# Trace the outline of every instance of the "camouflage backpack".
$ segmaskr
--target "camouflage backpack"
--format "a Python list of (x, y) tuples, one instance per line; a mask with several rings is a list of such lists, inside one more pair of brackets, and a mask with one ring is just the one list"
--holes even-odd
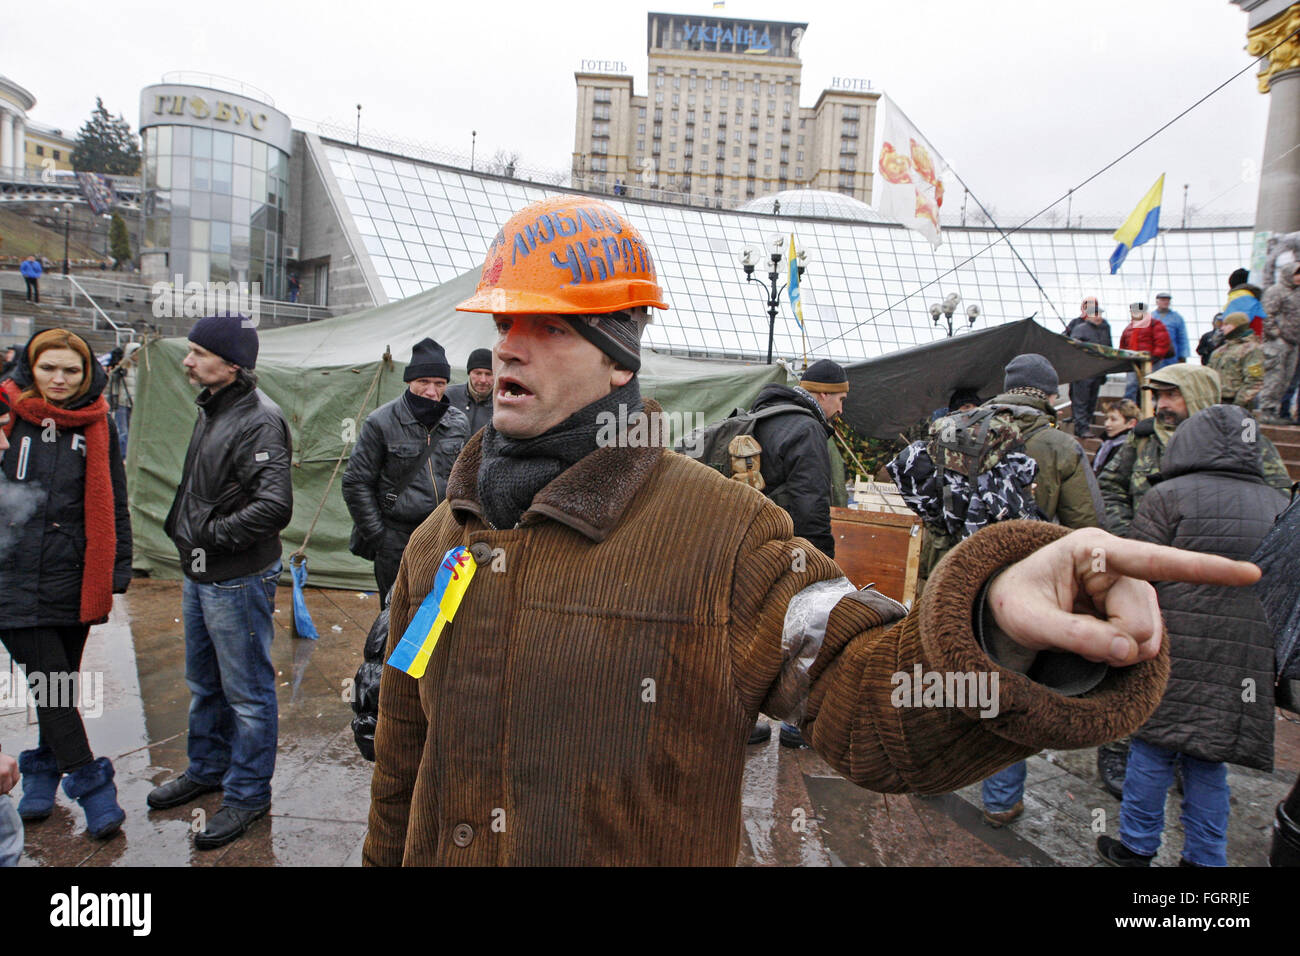
[(759, 421), (782, 414), (800, 414), (816, 419), (812, 411), (802, 406), (790, 403), (771, 405), (757, 411), (734, 410), (728, 417), (697, 429), (682, 438), (675, 448), (677, 452), (691, 457), (728, 477), (748, 484), (759, 491), (765, 491), (771, 496), (777, 495), (779, 489), (766, 490), (760, 472), (761, 448), (753, 434)]
[[(1012, 413), (1006, 406), (984, 405), (962, 412), (956, 412), (937, 419), (930, 426), (926, 449), (936, 469), (955, 472), (967, 478), (971, 489), (976, 488), (979, 476), (991, 471), (1011, 453), (1025, 451), (1022, 435)], [(970, 505), (970, 497), (955, 501), (951, 482), (943, 481), (943, 505), (946, 512), (959, 520), (964, 520)], [(1015, 488), (1032, 501), (1028, 485)]]

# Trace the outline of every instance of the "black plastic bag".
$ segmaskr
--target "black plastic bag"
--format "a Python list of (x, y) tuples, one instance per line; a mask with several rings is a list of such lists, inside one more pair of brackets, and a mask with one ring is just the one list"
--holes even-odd
[(364, 659), (357, 672), (353, 684), (351, 705), (356, 715), (351, 723), (355, 741), (362, 756), (369, 761), (375, 761), (374, 737), (378, 711), (379, 691), (383, 665), (383, 653), (388, 639), (389, 611), (385, 607), (374, 621), (367, 637), (363, 653)]

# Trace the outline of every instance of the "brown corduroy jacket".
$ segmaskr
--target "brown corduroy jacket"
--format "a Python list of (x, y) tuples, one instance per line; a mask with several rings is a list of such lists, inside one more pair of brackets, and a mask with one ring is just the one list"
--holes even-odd
[[(745, 741), (759, 711), (800, 721), (813, 746), (855, 783), (883, 792), (941, 793), (968, 784), (1045, 747), (1083, 747), (1118, 738), (1141, 724), (1158, 703), (1168, 671), (1167, 653), (1148, 663), (1109, 671), (1100, 687), (1069, 699), (993, 663), (981, 649), (972, 624), (978, 595), (992, 574), (1065, 532), (1044, 522), (992, 525), (955, 548), (930, 578), (923, 606), (901, 620), (902, 607), (875, 592), (851, 593), (834, 605), (822, 635), (781, 639), (790, 598), (816, 582), (841, 578), (840, 568), (793, 532), (790, 517), (764, 496), (683, 456), (657, 448), (599, 448), (541, 490), (514, 530), (492, 530), (482, 519), (476, 489), (482, 435), (468, 442), (450, 477), (447, 500), (412, 535), (393, 591), (388, 656), (426, 595), (445, 553), (456, 545), (488, 544), (494, 557), (479, 566), (452, 624), (445, 627), (421, 680), (386, 666), (381, 685), (370, 820), (363, 858), (368, 865), (734, 864), (739, 849)], [(977, 707), (895, 707), (895, 676), (919, 663), (924, 671), (998, 672), (1000, 681), (999, 715), (981, 719)]]

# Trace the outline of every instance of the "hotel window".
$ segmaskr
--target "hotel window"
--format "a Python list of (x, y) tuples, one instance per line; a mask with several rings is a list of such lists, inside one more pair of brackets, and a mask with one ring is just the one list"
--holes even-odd
[(672, 96), (672, 106), (680, 106), (680, 94), (674, 93)]
[(612, 100), (612, 90), (608, 88), (596, 88), (593, 97), (594, 102), (599, 103), (610, 103)]
[(804, 175), (804, 171), (802, 166), (796, 166), (796, 178), (803, 179)]
[(610, 106), (607, 104), (598, 104), (593, 107), (592, 117), (597, 120), (608, 120), (610, 117)]
[(662, 106), (664, 102), (664, 94), (661, 92), (655, 94), (655, 101), (656, 105)]
[(671, 121), (674, 123), (678, 122), (679, 118), (679, 112), (676, 108), (671, 111)]
[(852, 171), (856, 170), (856, 157), (852, 156), (841, 157), (839, 169), (842, 171)]
[(857, 120), (859, 117), (859, 111), (857, 106), (843, 106), (841, 114), (843, 120)]
[(674, 75), (673, 82), (673, 89), (678, 91), (681, 87), (681, 79), (680, 75)]

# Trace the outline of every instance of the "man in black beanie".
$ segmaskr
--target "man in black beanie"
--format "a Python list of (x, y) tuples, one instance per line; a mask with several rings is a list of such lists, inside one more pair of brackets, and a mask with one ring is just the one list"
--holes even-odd
[[(839, 416), (850, 387), (844, 368), (827, 358), (809, 365), (797, 387), (774, 383), (762, 387), (751, 411), (787, 407), (790, 413), (776, 413), (757, 422), (753, 435), (762, 449), (759, 466), (765, 483), (765, 494), (789, 513), (797, 536), (804, 537), (828, 556), (834, 558), (835, 547), (829, 508), (847, 504), (844, 463), (834, 446), (832, 419)], [(807, 746), (797, 726), (783, 721), (779, 737), (783, 746), (800, 749)], [(760, 743), (770, 738), (770, 725), (760, 718), (751, 733), (749, 743)]]
[(177, 547), (183, 572), (183, 615), (186, 649), (186, 681), (192, 695), (188, 721), (188, 767), (181, 776), (152, 790), (146, 801), (154, 811), (178, 807), (209, 791), (223, 790), (222, 807), (193, 839), (197, 849), (214, 849), (235, 840), (269, 810), (278, 739), (276, 673), (270, 656), (275, 590), (282, 570), (280, 532), (292, 518), (291, 433), (279, 407), (256, 386), (257, 331), (247, 318), (228, 314), (198, 319), (189, 336), (189, 351), (183, 362), (190, 383), (202, 387), (196, 400), (199, 410), (176, 496), (163, 528)]
[(342, 494), (355, 524), (349, 550), (374, 562), (378, 591), (384, 607), (410, 535), (446, 496), (446, 484), (452, 466), (472, 431), (466, 414), (451, 405), (445, 392), (451, 370), (442, 347), (428, 337), (416, 344), (403, 376), (409, 387), (399, 397), (378, 408), (366, 418), (342, 480)]
[(449, 386), (446, 391), (447, 399), (452, 406), (464, 412), (469, 419), (469, 433), (473, 435), (492, 421), (493, 403), (492, 399), (493, 383), (492, 353), (490, 349), (480, 348), (471, 352), (466, 367), (468, 378), (467, 383)]

